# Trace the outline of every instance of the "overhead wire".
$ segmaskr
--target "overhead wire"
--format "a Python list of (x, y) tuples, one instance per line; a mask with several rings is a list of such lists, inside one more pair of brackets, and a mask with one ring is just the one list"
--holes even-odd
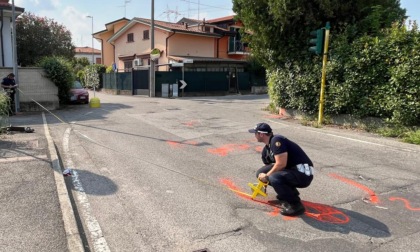
[[(133, 156), (119, 150), (110, 147), (100, 143), (88, 137), (77, 130), (73, 129), (72, 125), (77, 125), (77, 123), (70, 123), (65, 121), (38, 102), (21, 90), (21, 89), (17, 88), (22, 94), (28, 97), (28, 98), (39, 106), (57, 119), (62, 123), (70, 126), (76, 134), (90, 142), (96, 145), (101, 147), (123, 155), (128, 155), (132, 158), (134, 157)], [(191, 179), (206, 185), (216, 188), (233, 191), (236, 193), (243, 194), (247, 194), (236, 190), (232, 190), (231, 188), (220, 186), (222, 185), (212, 183), (202, 179), (187, 174), (164, 166), (159, 164), (157, 164), (135, 156), (134, 158), (140, 161), (159, 167), (163, 169), (180, 175)]]

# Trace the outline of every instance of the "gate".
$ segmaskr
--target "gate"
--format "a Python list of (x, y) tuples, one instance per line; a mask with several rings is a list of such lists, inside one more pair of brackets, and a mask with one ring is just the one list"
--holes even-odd
[(136, 70), (132, 72), (133, 74), (133, 87), (132, 94), (135, 95), (148, 95), (149, 93), (149, 70)]

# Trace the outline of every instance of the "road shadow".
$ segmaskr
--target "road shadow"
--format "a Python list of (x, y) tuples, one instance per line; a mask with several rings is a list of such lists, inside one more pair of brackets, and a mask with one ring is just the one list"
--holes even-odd
[[(14, 116), (8, 117), (8, 124), (15, 126), (28, 126), (43, 125), (42, 113), (45, 113), (46, 118), (49, 125), (68, 123), (72, 121), (83, 121), (98, 120), (105, 119), (109, 113), (119, 110), (129, 109), (133, 107), (122, 104), (116, 103), (101, 103), (101, 108), (90, 108), (89, 105), (83, 104), (67, 105), (63, 106), (56, 110), (50, 111), (42, 110), (44, 111), (30, 112), (21, 112)], [(75, 118), (75, 111), (77, 115)]]
[(118, 186), (110, 179), (106, 176), (79, 169), (72, 169), (72, 175), (66, 177), (66, 180), (72, 180), (71, 190), (87, 193), (85, 194), (103, 196), (115, 194), (118, 190)]
[(317, 229), (327, 232), (337, 232), (342, 234), (357, 233), (376, 238), (390, 237), (391, 235), (389, 228), (383, 223), (371, 217), (349, 210), (312, 202), (302, 201), (306, 209), (305, 214), (301, 217), (307, 224)]

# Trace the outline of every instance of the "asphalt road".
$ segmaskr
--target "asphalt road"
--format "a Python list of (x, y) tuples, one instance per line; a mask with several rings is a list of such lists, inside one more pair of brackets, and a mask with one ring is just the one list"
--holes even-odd
[[(417, 251), (420, 246), (420, 167), (420, 147), (361, 132), (324, 127), (320, 128), (305, 127), (298, 123), (273, 117), (263, 110), (269, 101), (266, 95), (253, 95), (214, 97), (195, 97), (172, 99), (107, 95), (102, 93), (95, 93), (101, 99), (101, 108), (92, 109), (85, 105), (76, 105), (55, 112), (65, 123), (48, 114), (47, 118), (50, 129), (66, 168), (73, 169), (72, 190), (90, 247), (91, 251), (321, 251)], [(275, 132), (283, 135), (298, 143), (313, 160), (316, 172), (312, 185), (308, 188), (300, 190), (307, 212), (300, 218), (286, 218), (279, 214), (275, 199), (275, 191), (269, 188), (267, 198), (259, 197), (256, 202), (229, 189), (250, 193), (249, 182), (256, 182), (255, 171), (262, 165), (259, 152), (262, 147), (247, 130), (262, 121), (269, 123)]]

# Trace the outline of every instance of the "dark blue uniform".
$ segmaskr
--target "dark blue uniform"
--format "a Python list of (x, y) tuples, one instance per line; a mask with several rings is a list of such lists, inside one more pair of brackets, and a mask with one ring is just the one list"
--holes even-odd
[(270, 137), (269, 145), (265, 146), (262, 152), (262, 160), (265, 165), (257, 171), (257, 178), (260, 173), (269, 173), (275, 162), (274, 156), (278, 154), (284, 153), (288, 154), (286, 167), (280, 171), (271, 174), (268, 179), (270, 184), (276, 192), (278, 200), (286, 201), (291, 204), (296, 204), (300, 203), (299, 191), (295, 188), (305, 188), (311, 184), (313, 177), (313, 163), (302, 149), (297, 144), (281, 135), (275, 135)]
[[(14, 114), (13, 109), (14, 106), (15, 88), (11, 88), (16, 84), (14, 79), (7, 77), (3, 79), (1, 83), (4, 90), (5, 91), (6, 91), (10, 99), (9, 114), (9, 115), (13, 115)], [(14, 78), (14, 75), (13, 76)]]

